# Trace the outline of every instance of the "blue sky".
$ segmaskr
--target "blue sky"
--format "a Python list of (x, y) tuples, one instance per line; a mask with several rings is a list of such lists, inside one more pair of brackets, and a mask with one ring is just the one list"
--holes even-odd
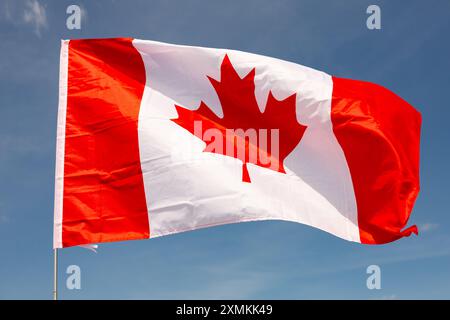
[[(313, 228), (293, 223), (273, 221), (228, 225), (149, 240), (101, 244), (97, 254), (82, 248), (71, 248), (60, 251), (60, 297), (66, 299), (172, 299), (218, 298), (231, 299), (289, 299), (338, 298), (369, 299), (450, 298), (450, 217), (448, 208), (450, 172), (450, 131), (449, 127), (450, 107), (447, 96), (450, 86), (450, 2), (445, 0), (421, 1), (308, 0), (252, 1), (86, 1), (0, 0), (0, 299), (50, 299), (52, 287), (52, 236), (54, 169), (60, 39), (127, 36), (175, 43), (237, 49), (277, 57), (312, 67), (337, 76), (371, 81), (388, 87), (420, 110), (423, 118), (421, 154), (421, 191), (410, 221), (419, 226), (421, 234), (382, 246), (365, 246), (345, 241)], [(71, 4), (81, 5), (84, 15), (81, 30), (66, 30), (66, 7)], [(80, 265), (82, 275), (82, 290), (65, 289), (65, 269), (72, 264)], [(382, 29), (374, 31), (366, 29), (366, 9), (371, 3), (381, 6)], [(382, 290), (368, 290), (366, 286), (366, 267), (373, 264), (380, 265), (382, 274)]]

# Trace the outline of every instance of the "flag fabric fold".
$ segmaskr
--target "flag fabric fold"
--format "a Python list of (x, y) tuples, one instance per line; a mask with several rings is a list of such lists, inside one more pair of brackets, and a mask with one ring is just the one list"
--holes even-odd
[(222, 224), (276, 219), (306, 224), (350, 241), (371, 244), (387, 243), (417, 232), (417, 227), (407, 225), (419, 188), (419, 149), (421, 116), (411, 105), (387, 89), (368, 82), (340, 78), (294, 63), (241, 51), (185, 46), (127, 38), (62, 40), (60, 63), (60, 84), (56, 160), (54, 228), (54, 248), (96, 243), (150, 238)]

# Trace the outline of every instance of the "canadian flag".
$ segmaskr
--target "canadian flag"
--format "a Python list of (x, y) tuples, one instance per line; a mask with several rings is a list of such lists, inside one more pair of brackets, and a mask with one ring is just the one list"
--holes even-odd
[(187, 46), (124, 38), (62, 41), (61, 53), (56, 165), (54, 227), (54, 248), (95, 243), (150, 238), (222, 224), (273, 219), (297, 222), (321, 229), (346, 240), (369, 244), (386, 243), (417, 232), (416, 226), (405, 228), (419, 190), (419, 147), (421, 116), (412, 106), (385, 88), (371, 83), (334, 77), (301, 65), (255, 54), (232, 50)]

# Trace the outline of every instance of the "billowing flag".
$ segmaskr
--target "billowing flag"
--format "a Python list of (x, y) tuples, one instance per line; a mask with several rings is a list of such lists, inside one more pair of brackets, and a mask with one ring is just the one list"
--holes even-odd
[(334, 77), (301, 65), (272, 58), (238, 51), (167, 44), (159, 42), (119, 38), (63, 41), (60, 60), (60, 87), (57, 140), (54, 230), (54, 248), (84, 244), (150, 238), (222, 224), (273, 219), (297, 222), (321, 229), (346, 240), (370, 244), (386, 243), (417, 232), (416, 226), (406, 227), (419, 187), (419, 145), (421, 116), (412, 106), (385, 88), (371, 83)]

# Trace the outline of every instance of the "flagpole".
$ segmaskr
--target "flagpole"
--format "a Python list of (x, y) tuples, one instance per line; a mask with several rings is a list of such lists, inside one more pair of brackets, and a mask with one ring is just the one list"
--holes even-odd
[(58, 286), (58, 253), (57, 248), (54, 248), (54, 279), (53, 296), (53, 300), (58, 300), (58, 290), (57, 292)]

